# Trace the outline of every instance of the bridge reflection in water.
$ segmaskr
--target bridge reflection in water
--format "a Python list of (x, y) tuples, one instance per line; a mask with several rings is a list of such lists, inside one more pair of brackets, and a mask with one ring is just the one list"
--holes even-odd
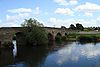
[(33, 48), (29, 47), (21, 46), (16, 46), (16, 41), (13, 41), (14, 47), (14, 49), (12, 50), (2, 50), (0, 54), (0, 67), (1, 67), (5, 66), (3, 67), (8, 66), (6, 67), (12, 66), (10, 67), (15, 66), (13, 67), (17, 66), (20, 67), (18, 66), (25, 67), (23, 66), (28, 67), (26, 66), (31, 67), (38, 67), (38, 65), (42, 66), (40, 65), (43, 64), (45, 60), (46, 56), (47, 56), (49, 51), (48, 48), (40, 47), (31, 47)]
[[(13, 50), (2, 50), (0, 54), (0, 67), (100, 67), (100, 43), (96, 43), (95, 45), (92, 43), (90, 43), (82, 45), (80, 43), (76, 42), (69, 42), (58, 44), (57, 45), (55, 42), (49, 44), (52, 44), (52, 46), (44, 47), (31, 47), (33, 48), (21, 46), (19, 47), (18, 45), (16, 49), (16, 45), (13, 46), (15, 46)], [(16, 43), (14, 40), (14, 44)]]

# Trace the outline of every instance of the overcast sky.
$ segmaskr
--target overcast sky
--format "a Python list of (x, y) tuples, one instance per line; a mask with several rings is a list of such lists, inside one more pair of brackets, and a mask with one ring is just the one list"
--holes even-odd
[(0, 0), (0, 27), (6, 27), (4, 26), (11, 27), (16, 27), (20, 26), (20, 25), (24, 20), (25, 19), (34, 18), (38, 20), (40, 22), (44, 24), (44, 26), (59, 27), (64, 26), (69, 27), (71, 23), (72, 24), (81, 23), (84, 27), (99, 26), (100, 26), (100, 0)]

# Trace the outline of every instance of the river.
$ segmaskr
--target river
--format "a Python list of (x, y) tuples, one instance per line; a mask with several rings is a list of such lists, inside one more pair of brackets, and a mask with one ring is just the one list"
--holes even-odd
[(66, 42), (59, 44), (54, 43), (50, 46), (46, 47), (45, 48), (40, 46), (41, 47), (35, 47), (29, 48), (31, 47), (25, 47), (21, 46), (17, 48), (16, 43), (14, 40), (13, 44), (14, 42), (14, 49), (12, 50), (2, 50), (0, 53), (0, 67), (100, 67), (100, 43), (90, 43), (80, 44), (80, 43), (73, 41), (75, 42)]

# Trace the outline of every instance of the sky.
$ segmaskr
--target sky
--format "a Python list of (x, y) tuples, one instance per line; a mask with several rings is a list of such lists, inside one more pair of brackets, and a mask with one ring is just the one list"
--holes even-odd
[(0, 0), (0, 27), (17, 27), (21, 26), (21, 25), (24, 21), (26, 19), (33, 18), (37, 20), (45, 26), (50, 27), (59, 27), (64, 26), (68, 28), (71, 24), (72, 24), (76, 25), (74, 24), (78, 23), (82, 24), (85, 27), (95, 27), (93, 26), (97, 27), (100, 26), (100, 4), (99, 0)]

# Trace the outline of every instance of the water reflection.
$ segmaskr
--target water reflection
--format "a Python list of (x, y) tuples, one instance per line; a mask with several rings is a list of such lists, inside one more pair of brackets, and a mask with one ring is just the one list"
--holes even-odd
[(14, 60), (13, 55), (13, 54), (12, 50), (2, 50), (0, 56), (0, 67), (2, 67), (9, 64), (12, 64), (14, 62), (13, 58)]
[(4, 66), (9, 67), (100, 67), (100, 43), (96, 43), (95, 46), (93, 43), (89, 43), (82, 45), (80, 43), (76, 42), (69, 42), (58, 44), (54, 42), (55, 43), (51, 43), (52, 45), (50, 46), (49, 44), (48, 48), (46, 47), (47, 48), (43, 47), (33, 47), (35, 48), (21, 46), (17, 46), (17, 49), (16, 46), (16, 42), (14, 41), (13, 43), (15, 44), (14, 47), (13, 51), (11, 50), (2, 50), (0, 56), (0, 67), (6, 67)]
[[(56, 52), (52, 54), (47, 57), (47, 61), (46, 61), (44, 66), (42, 67), (53, 67), (51, 66), (58, 67), (68, 67), (66, 66), (71, 67), (96, 67), (94, 66), (99, 67), (100, 67), (100, 63), (99, 65), (100, 61), (100, 43), (98, 43), (95, 45), (92, 44), (94, 43), (90, 43), (83, 45), (80, 44), (80, 45), (75, 42), (72, 42), (67, 44)], [(49, 60), (49, 65), (48, 63)]]
[(15, 62), (22, 62), (17, 64), (17, 65), (21, 64), (22, 66), (22, 64), (29, 67), (37, 67), (42, 65), (43, 64), (48, 53), (47, 49), (42, 48), (44, 47), (34, 48), (29, 48), (25, 47), (21, 46), (23, 47), (18, 48), (18, 52), (16, 57)]
[(17, 50), (16, 41), (17, 40), (13, 41), (14, 46), (13, 53), (14, 58), (17, 54)]

